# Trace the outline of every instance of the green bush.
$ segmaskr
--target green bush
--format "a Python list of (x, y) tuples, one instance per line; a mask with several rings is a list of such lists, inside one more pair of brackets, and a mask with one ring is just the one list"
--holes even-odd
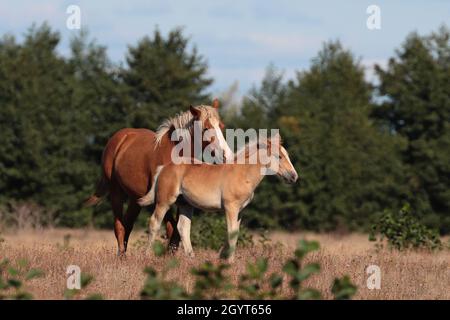
[(394, 212), (387, 210), (385, 210), (379, 221), (372, 225), (372, 229), (369, 238), (372, 241), (378, 241), (378, 245), (382, 246), (383, 241), (386, 239), (390, 247), (400, 250), (411, 248), (440, 249), (442, 245), (438, 232), (428, 228), (424, 225), (413, 215), (409, 204), (405, 204), (399, 212)]
[(44, 274), (41, 270), (29, 268), (28, 262), (25, 260), (19, 260), (17, 265), (13, 265), (8, 259), (3, 259), (0, 263), (0, 300), (5, 299), (24, 300), (28, 300), (33, 298), (31, 294), (24, 289), (24, 284), (29, 281), (35, 278), (40, 277)]
[[(319, 249), (319, 244), (314, 241), (301, 240), (298, 245), (293, 257), (286, 261), (282, 270), (284, 274), (273, 273), (268, 276), (268, 258), (258, 258), (254, 263), (248, 262), (245, 274), (240, 275), (237, 285), (233, 284), (226, 272), (232, 265), (223, 262), (216, 264), (206, 261), (197, 268), (192, 269), (191, 273), (194, 277), (194, 285), (191, 293), (174, 281), (166, 280), (167, 272), (178, 265), (176, 258), (171, 258), (162, 271), (158, 273), (153, 267), (146, 268), (147, 277), (141, 292), (141, 299), (227, 299), (231, 298), (248, 299), (319, 299), (323, 296), (318, 290), (304, 287), (303, 282), (320, 271), (320, 264), (313, 262), (303, 266), (303, 260), (308, 253)], [(352, 284), (348, 276), (335, 279), (331, 290), (336, 299), (350, 299), (356, 292), (356, 286)], [(166, 248), (158, 241), (154, 247), (154, 251), (157, 256), (164, 255)], [(292, 292), (286, 295), (281, 292), (286, 279)]]
[[(191, 240), (194, 247), (197, 247), (218, 250), (224, 245), (224, 242), (227, 238), (227, 229), (225, 215), (218, 213), (202, 213), (202, 214), (194, 217), (193, 220), (191, 230)], [(253, 244), (253, 239), (247, 228), (241, 224), (241, 227), (239, 232), (238, 243), (239, 246), (247, 246)]]
[(352, 296), (356, 293), (357, 289), (357, 287), (351, 282), (350, 278), (347, 275), (342, 278), (337, 278), (334, 282), (332, 288), (332, 292), (335, 297), (336, 300), (344, 300), (351, 299)]

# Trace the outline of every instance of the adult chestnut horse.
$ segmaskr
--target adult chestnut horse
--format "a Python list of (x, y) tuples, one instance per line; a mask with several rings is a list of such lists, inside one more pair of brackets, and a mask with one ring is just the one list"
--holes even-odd
[[(129, 237), (141, 207), (136, 201), (148, 192), (157, 167), (172, 162), (171, 153), (177, 142), (170, 139), (174, 129), (188, 130), (193, 133), (194, 123), (201, 124), (203, 129), (213, 129), (214, 135), (211, 140), (215, 140), (216, 152), (224, 152), (225, 157), (233, 155), (226, 142), (221, 131), (223, 127), (218, 111), (219, 104), (216, 98), (211, 106), (191, 106), (189, 110), (165, 121), (158, 129), (156, 133), (147, 129), (141, 129), (125, 128), (115, 133), (109, 140), (103, 152), (102, 159), (102, 175), (97, 185), (95, 193), (86, 201), (86, 205), (95, 205), (105, 196), (109, 193), (114, 215), (114, 230), (118, 245), (118, 254), (122, 256), (126, 252)], [(167, 234), (170, 240), (170, 246), (177, 248), (180, 240), (174, 217), (170, 214), (165, 218), (166, 222)], [(182, 204), (177, 207), (181, 214), (183, 210), (191, 210), (188, 204)], [(128, 206), (125, 214), (123, 214), (123, 205), (128, 198)], [(190, 134), (192, 147), (194, 144), (194, 135)], [(202, 149), (206, 146), (202, 140)]]

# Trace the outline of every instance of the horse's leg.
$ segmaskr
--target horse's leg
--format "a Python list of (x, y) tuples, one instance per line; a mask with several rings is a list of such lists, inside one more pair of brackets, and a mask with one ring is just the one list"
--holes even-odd
[(118, 255), (121, 256), (125, 254), (125, 247), (124, 243), (125, 235), (125, 229), (123, 221), (123, 215), (124, 195), (122, 191), (117, 184), (113, 183), (110, 194), (112, 207), (114, 215), (114, 230), (118, 245)]
[(154, 242), (159, 230), (163, 219), (170, 206), (168, 205), (157, 204), (153, 213), (149, 221), (149, 242), (150, 248), (153, 243)]
[(140, 212), (141, 208), (136, 202), (135, 199), (130, 199), (128, 203), (128, 207), (126, 213), (124, 217), (125, 235), (124, 242), (125, 248), (125, 252), (127, 249), (127, 247), (130, 234), (132, 231), (135, 222)]
[(190, 235), (191, 221), (194, 209), (189, 205), (178, 205), (179, 212), (179, 216), (178, 221), (177, 228), (181, 237), (182, 242), (185, 254), (190, 257), (194, 257), (194, 253), (192, 247), (190, 239)]
[(177, 225), (178, 218), (180, 214), (179, 211), (179, 207), (177, 207), (177, 218), (175, 219), (171, 213), (167, 213), (164, 218), (164, 222), (166, 226), (166, 235), (169, 240), (169, 249), (173, 252), (177, 251), (180, 241), (180, 235), (176, 227)]
[(226, 258), (229, 262), (233, 262), (234, 260), (235, 253), (239, 232), (240, 221), (239, 216), (239, 210), (236, 206), (225, 207), (226, 214), (227, 228), (228, 242), (224, 249), (221, 253), (221, 258)]

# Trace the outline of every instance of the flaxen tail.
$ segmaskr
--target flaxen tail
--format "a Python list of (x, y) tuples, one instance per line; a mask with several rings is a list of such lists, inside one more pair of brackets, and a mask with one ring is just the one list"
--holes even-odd
[(139, 199), (138, 200), (138, 204), (141, 206), (147, 206), (153, 204), (155, 201), (156, 187), (158, 178), (160, 173), (164, 166), (158, 166), (156, 170), (156, 173), (153, 179), (151, 188), (147, 194)]
[(107, 180), (104, 175), (103, 173), (100, 179), (97, 184), (96, 191), (84, 202), (84, 206), (92, 206), (96, 205), (101, 201), (104, 196), (108, 194), (109, 190), (109, 184)]

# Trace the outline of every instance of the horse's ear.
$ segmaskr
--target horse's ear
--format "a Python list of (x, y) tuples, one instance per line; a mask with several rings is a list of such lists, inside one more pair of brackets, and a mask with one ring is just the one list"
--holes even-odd
[(201, 112), (198, 108), (194, 107), (191, 104), (190, 107), (190, 111), (192, 115), (193, 115), (195, 119), (199, 119), (201, 114)]
[(216, 97), (213, 101), (212, 107), (216, 109), (220, 108), (219, 107), (219, 101)]

